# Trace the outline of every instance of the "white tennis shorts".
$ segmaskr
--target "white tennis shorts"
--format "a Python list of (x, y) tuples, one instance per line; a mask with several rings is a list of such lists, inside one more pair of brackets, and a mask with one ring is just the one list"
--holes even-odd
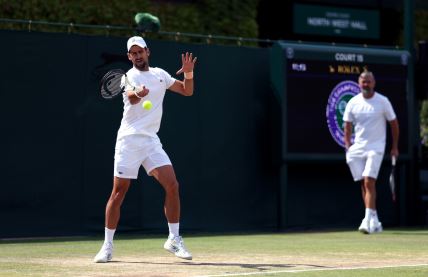
[(158, 137), (155, 138), (141, 135), (130, 135), (117, 139), (116, 143), (114, 161), (114, 176), (122, 178), (133, 179), (138, 179), (138, 172), (141, 165), (145, 168), (147, 174), (150, 175), (150, 172), (154, 169), (166, 165), (171, 165), (171, 162), (168, 156), (162, 147), (162, 145)]
[(383, 158), (384, 152), (368, 151), (353, 151), (351, 149), (346, 152), (346, 160), (352, 175), (355, 182), (361, 180), (365, 177), (369, 177), (377, 179)]

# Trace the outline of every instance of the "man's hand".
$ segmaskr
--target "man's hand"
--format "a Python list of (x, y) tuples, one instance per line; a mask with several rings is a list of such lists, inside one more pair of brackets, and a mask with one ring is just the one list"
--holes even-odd
[(347, 152), (351, 145), (352, 127), (352, 123), (350, 122), (346, 122), (345, 120), (344, 131), (344, 137), (345, 151)]
[(182, 67), (175, 73), (178, 75), (184, 72), (184, 73), (193, 72), (194, 66), (196, 62), (197, 58), (198, 57), (193, 58), (193, 54), (191, 53), (186, 52), (186, 53), (181, 55), (182, 57)]
[(399, 152), (398, 148), (392, 148), (390, 153), (391, 157), (393, 156), (397, 158), (398, 158), (399, 154)]
[(348, 152), (349, 148), (350, 146), (351, 148), (351, 145), (345, 144), (345, 152)]
[(140, 98), (142, 98), (146, 96), (149, 92), (149, 89), (147, 88), (143, 85), (139, 87), (138, 87), (136, 91), (136, 96)]
[(129, 100), (132, 105), (138, 104), (141, 100), (141, 98), (145, 97), (149, 92), (149, 88), (148, 90), (143, 84), (143, 86), (137, 87), (136, 90), (128, 91), (127, 90), (127, 95)]

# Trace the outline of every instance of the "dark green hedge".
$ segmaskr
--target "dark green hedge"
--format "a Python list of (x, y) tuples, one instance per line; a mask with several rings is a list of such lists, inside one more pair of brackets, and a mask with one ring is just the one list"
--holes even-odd
[[(134, 15), (139, 12), (147, 12), (159, 17), (161, 24), (161, 31), (170, 32), (193, 33), (197, 34), (257, 38), (258, 34), (258, 28), (256, 20), (258, 0), (216, 0), (182, 1), (129, 0), (125, 1), (121, 0), (100, 1), (96, 0), (74, 0), (70, 1), (60, 0), (20, 0), (16, 1), (6, 0), (0, 0), (0, 18), (18, 19), (53, 22), (121, 26), (132, 28), (134, 24)], [(43, 31), (70, 31), (69, 28), (35, 25), (31, 25), (32, 30)], [(97, 34), (106, 34), (106, 30), (100, 29), (73, 28), (71, 31), (82, 33)], [(27, 29), (29, 25), (23, 24), (1, 23), (0, 28), (5, 29)], [(129, 31), (109, 31), (108, 35), (129, 35)]]

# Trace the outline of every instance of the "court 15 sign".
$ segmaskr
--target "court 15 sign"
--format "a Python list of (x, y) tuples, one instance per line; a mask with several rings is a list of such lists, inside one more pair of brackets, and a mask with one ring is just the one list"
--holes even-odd
[(360, 38), (379, 39), (379, 12), (375, 10), (350, 9), (311, 5), (294, 4), (293, 23), (293, 31), (300, 34), (333, 36), (352, 37)]

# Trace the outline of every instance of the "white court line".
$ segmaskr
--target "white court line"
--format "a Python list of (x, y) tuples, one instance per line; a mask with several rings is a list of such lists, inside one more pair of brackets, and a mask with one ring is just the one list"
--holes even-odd
[(254, 272), (244, 273), (232, 273), (228, 274), (210, 275), (206, 275), (194, 276), (197, 277), (218, 277), (239, 276), (243, 276), (256, 275), (267, 274), (290, 273), (308, 272), (315, 271), (325, 271), (342, 270), (346, 270), (369, 269), (375, 269), (390, 268), (413, 267), (424, 266), (428, 266), (428, 264), (416, 264), (412, 265), (394, 265), (366, 267), (363, 266), (359, 267), (328, 268), (323, 268), (297, 269), (288, 270), (274, 271)]

